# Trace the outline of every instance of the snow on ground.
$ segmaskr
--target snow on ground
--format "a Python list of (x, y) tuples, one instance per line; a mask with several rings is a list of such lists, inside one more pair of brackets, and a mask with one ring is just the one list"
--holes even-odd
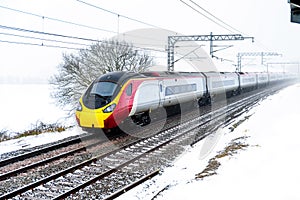
[(14, 151), (22, 149), (25, 149), (50, 143), (58, 141), (68, 137), (74, 136), (82, 133), (80, 129), (76, 127), (76, 128), (67, 129), (66, 131), (62, 132), (54, 132), (44, 133), (37, 135), (24, 137), (16, 139), (7, 140), (7, 141), (0, 142), (0, 155), (5, 153)]
[(50, 85), (46, 84), (0, 84), (0, 92), (1, 96), (0, 101), (1, 108), (0, 123), (0, 130), (7, 130), (10, 132), (19, 132), (31, 129), (35, 124), (36, 122), (41, 121), (44, 123), (61, 123), (65, 121), (66, 113), (60, 109), (55, 105), (54, 100), (50, 96), (51, 88), (50, 90)]
[[(59, 123), (64, 126), (68, 126), (75, 123), (75, 119), (66, 119), (66, 113), (56, 106), (53, 99), (50, 96), (51, 89), (49, 84), (0, 84), (0, 92), (1, 96), (0, 101), (1, 108), (0, 123), (0, 131), (8, 130), (9, 134), (15, 135), (18, 132), (22, 132), (34, 128), (37, 122), (41, 122), (50, 124), (55, 123)], [(20, 138), (2, 142), (0, 142), (0, 154), (26, 148), (30, 148), (36, 146), (60, 140), (75, 135), (81, 134), (83, 132), (77, 128), (73, 128), (63, 132), (45, 133), (39, 135)]]
[[(186, 153), (179, 157), (172, 167), (165, 169), (163, 173), (122, 195), (117, 199), (153, 199), (157, 200), (164, 199), (232, 199), (242, 199), (251, 200), (256, 199), (289, 200), (300, 199), (299, 186), (300, 188), (300, 134), (299, 130), (300, 114), (300, 84), (296, 84), (285, 89), (261, 102), (258, 106), (242, 116), (237, 120), (246, 120), (231, 132), (234, 124), (228, 126), (221, 129), (217, 132), (221, 137), (211, 152), (207, 156), (203, 156), (204, 144), (211, 140), (213, 141), (216, 135), (200, 142), (195, 146), (188, 149)], [(241, 150), (235, 155), (223, 157), (218, 159), (221, 165), (216, 171), (216, 175), (209, 176), (202, 179), (195, 179), (195, 175), (199, 173), (207, 166), (209, 159), (214, 157), (227, 146), (233, 139), (243, 137), (246, 139), (240, 139), (241, 142), (249, 146)]]
[[(292, 199), (300, 199), (300, 193), (297, 192), (300, 185), (300, 159), (299, 155), (300, 147), (299, 121), (300, 117), (300, 84), (296, 84), (281, 91), (277, 94), (269, 97), (248, 113), (240, 116), (238, 120), (247, 120), (235, 128), (233, 123), (219, 130), (215, 136), (210, 137), (187, 150), (187, 152), (178, 158), (173, 167), (166, 168), (162, 174), (133, 189), (118, 199), (194, 199), (204, 198), (215, 199)], [(40, 120), (44, 122), (54, 121), (63, 116), (62, 112), (49, 102), (49, 85), (32, 85), (20, 86), (12, 85), (5, 87), (0, 84), (2, 112), (6, 114), (0, 116), (0, 128), (8, 128), (12, 130), (26, 129), (34, 121)], [(40, 135), (0, 142), (0, 154), (7, 152), (52, 142), (81, 133), (77, 127), (68, 131), (60, 133), (44, 133)], [(218, 159), (221, 165), (216, 171), (217, 175), (213, 175), (202, 179), (195, 179), (195, 175), (201, 172), (207, 165), (209, 160), (225, 148), (232, 140), (244, 136), (248, 138), (240, 141), (249, 146), (233, 155)], [(205, 145), (219, 137), (221, 137), (208, 155), (203, 154)], [(27, 97), (34, 97), (33, 100)], [(6, 91), (8, 95), (3, 95)], [(235, 130), (231, 131), (234, 126)]]

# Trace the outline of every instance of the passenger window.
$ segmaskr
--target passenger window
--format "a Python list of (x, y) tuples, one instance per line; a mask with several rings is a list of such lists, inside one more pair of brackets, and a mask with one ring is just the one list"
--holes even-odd
[(127, 96), (131, 96), (132, 94), (132, 83), (130, 83), (127, 88), (126, 91)]

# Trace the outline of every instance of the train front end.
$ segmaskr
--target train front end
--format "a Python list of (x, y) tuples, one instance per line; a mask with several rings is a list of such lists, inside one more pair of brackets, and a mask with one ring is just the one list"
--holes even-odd
[(112, 121), (107, 121), (111, 117), (116, 106), (118, 102), (118, 92), (119, 88), (118, 83), (113, 74), (108, 74), (102, 76), (93, 82), (87, 90), (82, 96), (79, 101), (78, 107), (76, 111), (76, 119), (79, 126), (83, 128), (90, 129), (102, 129), (113, 128), (117, 125)]

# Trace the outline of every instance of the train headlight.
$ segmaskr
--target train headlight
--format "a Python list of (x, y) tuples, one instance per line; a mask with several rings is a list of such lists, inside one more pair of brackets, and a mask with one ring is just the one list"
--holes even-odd
[(111, 104), (111, 105), (107, 107), (102, 111), (105, 113), (109, 113), (113, 111), (115, 109), (116, 105), (117, 104)]
[(80, 102), (79, 101), (76, 109), (78, 111), (82, 111), (82, 106)]

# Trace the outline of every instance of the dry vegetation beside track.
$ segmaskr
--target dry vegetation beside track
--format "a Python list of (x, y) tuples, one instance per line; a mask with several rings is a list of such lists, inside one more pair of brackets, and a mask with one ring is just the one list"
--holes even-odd
[(37, 121), (36, 123), (31, 125), (32, 127), (31, 129), (21, 132), (10, 132), (9, 130), (5, 129), (0, 130), (0, 142), (12, 139), (17, 139), (23, 137), (34, 135), (37, 135), (42, 133), (51, 132), (62, 132), (69, 128), (73, 127), (71, 126), (67, 127), (62, 125), (58, 123), (45, 123), (41, 121)]
[(201, 172), (195, 175), (195, 178), (198, 179), (202, 179), (209, 176), (215, 175), (217, 174), (217, 170), (221, 165), (221, 164), (218, 160), (225, 157), (230, 157), (242, 150), (244, 150), (249, 147), (249, 144), (246, 144), (246, 139), (250, 136), (241, 136), (243, 137), (239, 137), (232, 140), (231, 141), (222, 151), (218, 152), (216, 156), (212, 158), (208, 161), (208, 164), (205, 169)]

